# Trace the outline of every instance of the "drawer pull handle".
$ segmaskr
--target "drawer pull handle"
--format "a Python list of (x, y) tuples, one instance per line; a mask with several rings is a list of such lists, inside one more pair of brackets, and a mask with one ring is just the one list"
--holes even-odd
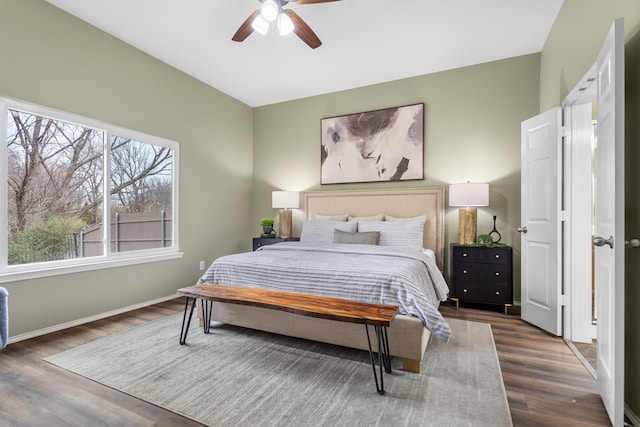
[(497, 291), (494, 293), (499, 296), (501, 294), (499, 293), (501, 292)]
[(463, 275), (464, 274), (468, 274), (468, 272), (465, 268), (465, 270), (462, 270)]
[(500, 272), (496, 272), (495, 275), (496, 276), (500, 276)]
[(462, 257), (466, 257), (469, 255), (466, 253), (462, 253)]
[(496, 259), (500, 259), (500, 255), (498, 254), (496, 254), (495, 257)]
[(469, 291), (466, 289), (464, 289), (463, 292), (466, 293)]

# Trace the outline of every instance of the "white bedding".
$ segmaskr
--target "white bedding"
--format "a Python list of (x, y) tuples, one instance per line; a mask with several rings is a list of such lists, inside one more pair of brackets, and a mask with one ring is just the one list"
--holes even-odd
[(347, 244), (307, 245), (297, 242), (285, 242), (261, 247), (258, 251), (224, 256), (215, 260), (198, 282), (272, 289), (293, 292), (342, 298), (381, 304), (397, 305), (401, 314), (418, 317), (439, 341), (448, 341), (451, 330), (437, 308), (439, 301), (445, 301), (449, 292), (448, 287), (437, 266), (433, 255), (417, 251), (403, 251), (393, 248), (373, 245)]

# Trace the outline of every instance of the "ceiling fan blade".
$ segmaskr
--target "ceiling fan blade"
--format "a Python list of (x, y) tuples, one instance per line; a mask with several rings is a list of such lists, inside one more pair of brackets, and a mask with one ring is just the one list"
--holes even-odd
[(294, 2), (301, 5), (304, 4), (311, 4), (324, 3), (338, 1), (342, 1), (340, 0), (289, 0), (290, 2)]
[(260, 9), (255, 10), (241, 25), (233, 36), (232, 39), (233, 41), (240, 42), (244, 41), (249, 35), (251, 35), (254, 30), (252, 24), (254, 20), (260, 13)]
[(282, 11), (289, 15), (294, 25), (294, 31), (296, 35), (310, 47), (314, 49), (320, 46), (322, 43), (318, 37), (303, 19), (294, 11), (290, 9)]

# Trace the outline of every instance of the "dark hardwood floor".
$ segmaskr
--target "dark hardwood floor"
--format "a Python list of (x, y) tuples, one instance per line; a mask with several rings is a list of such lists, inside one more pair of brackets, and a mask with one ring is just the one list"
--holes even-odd
[(610, 426), (611, 424), (597, 389), (597, 382), (561, 338), (555, 337), (521, 320), (517, 314), (503, 315), (502, 308), (461, 308), (457, 312), (454, 306), (442, 305), (441, 310), (445, 317), (457, 318), (491, 324), (513, 421), (515, 426)]
[(595, 340), (591, 343), (584, 343), (574, 342), (572, 343), (576, 349), (590, 366), (593, 370), (597, 370), (597, 343)]
[[(44, 336), (12, 344), (0, 353), (0, 427), (9, 426), (193, 426), (199, 424), (187, 419), (49, 364), (43, 358), (107, 335), (183, 310), (184, 300), (181, 298)], [(606, 426), (610, 424), (596, 387), (596, 382), (561, 339), (551, 336), (521, 321), (517, 315), (504, 316), (499, 310), (466, 308), (443, 305), (440, 310), (447, 317), (490, 323), (493, 331), (514, 426)]]

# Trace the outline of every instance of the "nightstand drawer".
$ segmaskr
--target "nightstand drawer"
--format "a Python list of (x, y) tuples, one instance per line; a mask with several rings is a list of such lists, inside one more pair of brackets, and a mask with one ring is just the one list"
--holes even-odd
[(488, 303), (497, 303), (495, 304), (512, 303), (512, 298), (510, 294), (510, 288), (508, 284), (492, 284), (485, 287), (486, 289), (485, 301)]
[(482, 302), (486, 301), (486, 287), (483, 283), (477, 282), (460, 282), (455, 284), (455, 295), (459, 298), (465, 301)]
[(299, 241), (299, 238), (293, 238), (285, 239), (273, 237), (263, 237), (259, 238), (253, 238), (253, 251), (257, 250), (260, 247), (274, 244), (287, 241)]
[(457, 262), (480, 262), (481, 260), (482, 252), (473, 247), (455, 247), (453, 251), (453, 259)]
[(454, 247), (453, 252), (453, 260), (456, 262), (476, 262), (489, 263), (508, 264), (510, 261), (510, 248), (497, 248), (475, 247), (468, 247), (462, 246), (460, 247)]
[(510, 262), (510, 250), (503, 248), (488, 248), (483, 254), (483, 262), (487, 263), (496, 264), (503, 264), (508, 265)]
[(491, 264), (489, 265), (484, 265), (484, 272), (483, 279), (490, 282), (507, 282), (510, 278), (510, 265), (500, 264)]
[(454, 280), (471, 281), (481, 281), (483, 278), (483, 266), (479, 263), (475, 263), (461, 262), (455, 264), (453, 274)]
[(283, 239), (277, 238), (253, 238), (253, 251), (257, 250), (258, 248), (262, 246), (269, 245), (281, 242), (283, 241)]
[(510, 294), (510, 286), (507, 284), (492, 284), (488, 285), (482, 282), (460, 282), (456, 284), (455, 293), (457, 297), (464, 301), (479, 302), (489, 304), (503, 304), (512, 302), (512, 298)]
[(510, 265), (496, 264), (466, 263), (456, 263), (453, 275), (454, 280), (473, 281), (502, 282), (507, 282), (510, 278)]

